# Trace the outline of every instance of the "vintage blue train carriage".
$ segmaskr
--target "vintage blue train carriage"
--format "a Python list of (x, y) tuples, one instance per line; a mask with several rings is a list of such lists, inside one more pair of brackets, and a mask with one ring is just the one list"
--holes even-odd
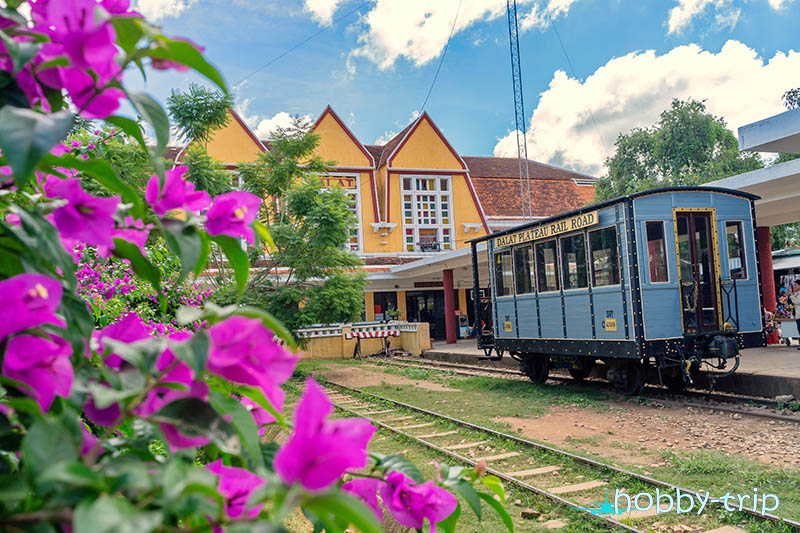
[(490, 260), (490, 316), (482, 316), (480, 301), (475, 299), (475, 316), (486, 325), (479, 338), (479, 347), (500, 357), (506, 352), (519, 361), (521, 368), (533, 381), (545, 381), (551, 367), (567, 367), (575, 380), (587, 377), (598, 360), (605, 364), (607, 379), (625, 394), (637, 394), (643, 386), (648, 365), (655, 366), (662, 383), (677, 390), (687, 385), (703, 364), (719, 370), (714, 377), (732, 374), (738, 366), (740, 348), (764, 345), (762, 306), (754, 213), (755, 195), (724, 189), (704, 187), (658, 189), (622, 197), (472, 240), (475, 295), (479, 294), (478, 243), (486, 240)]

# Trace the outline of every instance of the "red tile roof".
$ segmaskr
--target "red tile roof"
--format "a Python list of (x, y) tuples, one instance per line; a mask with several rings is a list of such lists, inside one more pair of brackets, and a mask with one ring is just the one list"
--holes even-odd
[[(519, 178), (520, 170), (517, 158), (501, 157), (467, 156), (463, 156), (472, 177), (511, 178)], [(550, 179), (596, 179), (587, 175), (565, 169), (534, 161), (528, 159), (528, 173), (531, 178)]]
[[(558, 178), (554, 179), (545, 179), (531, 178), (531, 193), (532, 215), (536, 217), (543, 217), (553, 215), (580, 207), (590, 202), (594, 194), (594, 187), (590, 185), (578, 185), (571, 179)], [(480, 177), (472, 176), (472, 181), (485, 213), (487, 217), (516, 217), (522, 214), (520, 195), (520, 182), (518, 177)]]

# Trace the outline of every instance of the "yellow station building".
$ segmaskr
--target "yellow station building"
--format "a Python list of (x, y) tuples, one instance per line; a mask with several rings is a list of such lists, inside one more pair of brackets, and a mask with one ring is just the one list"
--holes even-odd
[[(365, 320), (381, 320), (398, 313), (401, 320), (429, 323), (432, 338), (452, 340), (472, 325), (472, 279), (468, 240), (523, 223), (518, 160), (514, 158), (461, 156), (426, 112), (383, 145), (362, 144), (329, 105), (312, 125), (312, 132), (321, 136), (317, 155), (336, 162), (336, 167), (323, 180), (330, 187), (343, 187), (350, 196), (358, 222), (352, 230), (348, 248), (364, 260), (369, 279), (365, 300)], [(585, 205), (593, 195), (594, 177), (528, 160), (532, 194), (531, 207), (534, 218), (542, 218)], [(260, 140), (232, 109), (230, 121), (210, 138), (207, 148), (208, 154), (234, 172), (239, 162), (251, 162), (268, 149), (268, 139)]]

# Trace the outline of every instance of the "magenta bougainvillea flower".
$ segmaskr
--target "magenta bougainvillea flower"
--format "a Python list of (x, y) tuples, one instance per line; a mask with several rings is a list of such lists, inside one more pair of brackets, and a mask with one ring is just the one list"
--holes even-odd
[(113, 87), (100, 90), (96, 87), (93, 79), (88, 73), (70, 67), (65, 75), (65, 87), (81, 116), (87, 119), (97, 119), (104, 118), (114, 113), (119, 107), (119, 101), (126, 97), (124, 91)]
[(366, 504), (372, 510), (379, 522), (383, 520), (383, 512), (377, 497), (378, 489), (384, 484), (381, 480), (372, 478), (359, 478), (350, 481), (342, 485), (341, 489), (355, 496)]
[[(259, 428), (259, 435), (263, 435), (266, 430), (265, 425), (276, 422), (275, 417), (268, 411), (249, 398), (243, 396), (240, 401), (250, 412)], [(282, 410), (285, 398), (285, 392), (279, 387), (273, 388), (273, 396), (268, 399), (278, 412)]]
[[(135, 312), (130, 312), (119, 321), (109, 325), (93, 334), (99, 341), (99, 351), (101, 354), (106, 350), (103, 340), (108, 339), (129, 343), (147, 339), (150, 337), (148, 330), (140, 317)], [(123, 360), (119, 355), (112, 353), (104, 359), (104, 363), (118, 371), (121, 367)]]
[(115, 425), (120, 420), (121, 414), (121, 410), (118, 403), (113, 403), (103, 408), (97, 407), (92, 396), (90, 394), (83, 406), (83, 412), (90, 421), (99, 426), (108, 427)]
[[(138, 416), (146, 417), (152, 415), (168, 404), (179, 399), (192, 397), (207, 401), (209, 389), (207, 384), (199, 379), (188, 383), (190, 390), (177, 390), (164, 387), (157, 387), (149, 392), (147, 397), (140, 407), (135, 411)], [(206, 445), (212, 442), (208, 438), (198, 435), (186, 435), (170, 424), (160, 421), (159, 426), (164, 434), (171, 451)], [(169, 380), (161, 380), (165, 383)]]
[(259, 387), (268, 398), (274, 398), (278, 393), (274, 390), (291, 376), (298, 359), (275, 341), (274, 334), (262, 324), (261, 320), (239, 316), (233, 316), (209, 328), (210, 345), (207, 362), (207, 369), (211, 372), (236, 383)]
[(347, 470), (363, 468), (367, 462), (367, 445), (377, 428), (364, 419), (350, 418), (327, 420), (333, 410), (333, 406), (324, 391), (313, 378), (308, 378), (295, 412), (293, 432), (288, 442), (277, 453), (274, 462), (275, 470), (287, 484), (299, 483), (307, 489), (313, 491), (323, 489), (329, 486)]
[(19, 335), (10, 339), (6, 347), (2, 368), (3, 374), (7, 377), (24, 383), (30, 387), (29, 393), (37, 402), (44, 413), (48, 410), (56, 396), (68, 397), (71, 389), (74, 375), (70, 359), (72, 349), (69, 343), (57, 336), (43, 337), (28, 335)]
[(164, 189), (160, 190), (159, 175), (153, 175), (148, 182), (145, 194), (145, 199), (159, 216), (163, 216), (169, 210), (184, 208), (192, 212), (198, 212), (209, 206), (210, 198), (206, 191), (196, 191), (193, 183), (186, 181), (182, 177), (188, 169), (184, 166), (178, 166), (173, 169), (165, 171)]
[(393, 471), (386, 476), (386, 481), (380, 488), (381, 497), (384, 505), (401, 525), (418, 529), (422, 529), (425, 518), (429, 520), (431, 533), (435, 530), (436, 523), (450, 516), (457, 506), (457, 500), (449, 491), (435, 485), (432, 480), (419, 485), (401, 472)]
[[(156, 361), (156, 369), (160, 372), (168, 372), (163, 376), (162, 381), (180, 383), (189, 386), (195, 378), (193, 370), (185, 363), (177, 358), (171, 348), (167, 347), (159, 356)], [(167, 336), (168, 339), (175, 342), (184, 342), (189, 340), (192, 335), (186, 331), (178, 331)]]
[(82, 456), (86, 456), (94, 449), (98, 442), (98, 439), (91, 433), (86, 425), (86, 424), (81, 423), (82, 436), (82, 440), (81, 445), (80, 452)]
[(247, 510), (247, 503), (253, 491), (266, 484), (266, 480), (243, 468), (229, 467), (222, 464), (222, 458), (214, 462), (206, 465), (207, 469), (219, 477), (218, 492), (225, 498), (225, 512), (231, 518), (238, 518), (244, 514), (249, 518), (256, 517), (264, 505), (259, 504)]
[(62, 292), (61, 286), (56, 280), (40, 274), (26, 274), (18, 275), (0, 282), (0, 294), (4, 303), (0, 306), (0, 341), (10, 334), (47, 323), (62, 327), (67, 324), (54, 314), (60, 303)]
[(119, 197), (102, 198), (90, 195), (83, 190), (77, 177), (52, 183), (49, 187), (50, 193), (67, 201), (67, 205), (55, 209), (52, 214), (54, 224), (62, 237), (81, 241), (94, 246), (104, 246), (113, 247), (112, 234), (114, 227), (114, 220), (113, 215), (119, 203)]
[[(138, 247), (143, 256), (147, 256), (145, 246), (150, 231), (153, 227), (152, 223), (145, 225), (142, 221), (129, 216), (125, 217), (125, 227), (121, 228), (117, 228), (112, 231), (112, 238), (119, 238), (135, 245)], [(104, 246), (98, 246), (97, 249), (99, 255), (103, 257), (110, 257), (111, 253), (111, 249)]]
[(216, 196), (207, 214), (206, 229), (209, 235), (225, 235), (233, 237), (244, 237), (251, 246), (254, 242), (254, 231), (251, 225), (257, 217), (259, 207), (262, 201), (259, 197), (251, 193), (240, 191), (234, 191)]

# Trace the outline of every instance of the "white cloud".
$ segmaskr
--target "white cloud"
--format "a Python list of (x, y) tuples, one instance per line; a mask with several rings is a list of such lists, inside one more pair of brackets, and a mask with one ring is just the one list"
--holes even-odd
[(772, 9), (776, 10), (780, 10), (784, 8), (787, 4), (791, 3), (794, 0), (768, 0), (768, 3)]
[(142, 13), (147, 20), (154, 21), (164, 18), (177, 16), (186, 9), (192, 6), (196, 0), (136, 0), (135, 9)]
[(310, 12), (314, 20), (323, 25), (330, 25), (333, 19), (333, 15), (341, 0), (304, 0), (304, 9), (308, 12)]
[[(797, 84), (796, 74), (800, 69), (800, 52), (777, 53), (765, 62), (755, 51), (739, 41), (729, 40), (718, 53), (705, 51), (695, 44), (676, 47), (664, 55), (656, 55), (655, 51), (632, 52), (622, 57), (611, 59), (582, 82), (559, 70), (555, 72), (547, 90), (542, 93), (531, 119), (531, 127), (527, 134), (528, 154), (531, 159), (571, 168), (594, 175), (604, 173), (603, 162), (613, 149), (617, 136), (638, 127), (647, 127), (657, 122), (660, 112), (668, 108), (673, 98), (705, 100), (709, 112), (726, 120), (728, 127), (734, 131), (740, 126), (783, 111), (779, 95)], [(516, 157), (516, 139), (513, 131), (498, 141), (494, 149), (495, 155)], [(591, 114), (598, 125), (595, 129)]]
[[(350, 52), (349, 58), (360, 57), (373, 62), (381, 69), (389, 69), (401, 58), (417, 66), (421, 66), (438, 57), (442, 51), (450, 34), (457, 11), (458, 15), (453, 33), (457, 34), (480, 22), (506, 16), (506, 0), (463, 0), (459, 10), (459, 0), (438, 0), (434, 2), (427, 0), (376, 0), (375, 4), (354, 26), (359, 33), (357, 48)], [(533, 5), (527, 15), (522, 8), (519, 12), (520, 24), (523, 31), (532, 27), (543, 27), (549, 15), (555, 18), (566, 15), (575, 0), (518, 0), (518, 6)], [(313, 18), (323, 24), (330, 20), (336, 7), (341, 4), (341, 0), (306, 0), (305, 6), (312, 14)], [(348, 68), (353, 69), (353, 62), (348, 62)]]
[[(270, 117), (261, 116), (257, 114), (249, 115), (248, 110), (251, 99), (245, 99), (235, 106), (236, 111), (248, 126), (259, 139), (269, 139), (278, 128), (286, 128), (292, 125), (294, 115), (284, 111), (278, 112)], [(308, 123), (315, 119), (310, 114), (299, 117)]]
[(383, 135), (379, 136), (373, 143), (377, 145), (383, 145), (385, 144), (394, 137), (407, 126), (417, 119), (421, 114), (419, 110), (413, 110), (408, 120), (404, 123), (397, 121), (394, 122), (394, 128), (391, 130), (386, 130)]
[[(670, 10), (667, 22), (668, 34), (677, 34), (687, 27), (697, 17), (703, 15), (707, 10), (714, 11), (715, 29), (721, 29), (728, 26), (732, 31), (738, 22), (742, 9), (732, 7), (733, 0), (677, 0), (677, 4)], [(794, 0), (767, 0), (770, 7), (774, 10), (780, 10)]]

